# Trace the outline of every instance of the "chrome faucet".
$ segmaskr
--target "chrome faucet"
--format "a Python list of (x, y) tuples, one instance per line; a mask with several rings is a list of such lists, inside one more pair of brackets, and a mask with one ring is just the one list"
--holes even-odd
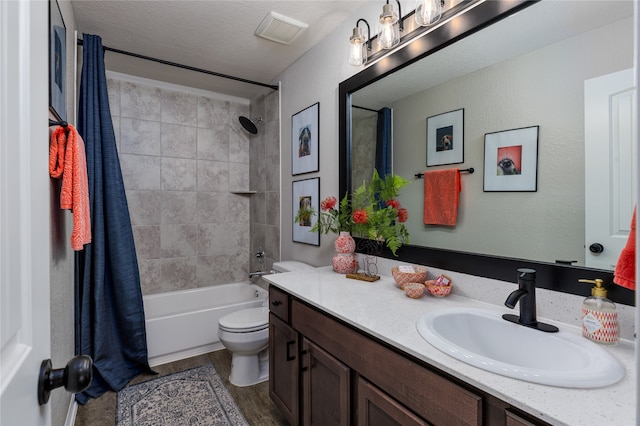
[(267, 271), (255, 271), (249, 273), (249, 278), (251, 279), (255, 277), (260, 277), (264, 275), (269, 274), (269, 272)]
[(505, 306), (514, 310), (516, 304), (519, 302), (520, 313), (519, 317), (513, 314), (504, 314), (502, 319), (524, 326), (547, 332), (559, 332), (558, 328), (549, 324), (538, 322), (536, 316), (536, 305), (535, 288), (536, 270), (525, 268), (521, 268), (517, 270), (518, 272), (518, 289), (509, 294), (505, 302)]

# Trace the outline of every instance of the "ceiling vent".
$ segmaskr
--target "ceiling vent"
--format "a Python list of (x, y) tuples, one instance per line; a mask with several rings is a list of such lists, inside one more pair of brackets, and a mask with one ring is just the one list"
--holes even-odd
[(272, 11), (266, 16), (256, 30), (255, 35), (275, 42), (287, 45), (291, 43), (297, 38), (308, 28), (308, 24), (296, 20)]

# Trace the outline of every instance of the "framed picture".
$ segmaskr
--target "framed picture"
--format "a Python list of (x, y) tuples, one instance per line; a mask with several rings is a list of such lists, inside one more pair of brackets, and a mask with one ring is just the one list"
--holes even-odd
[(431, 166), (460, 163), (464, 162), (464, 109), (460, 109), (427, 118), (427, 166)]
[(293, 214), (293, 218), (297, 217), (300, 210), (312, 211), (316, 213), (315, 215), (303, 215), (298, 223), (293, 222), (293, 241), (318, 246), (320, 245), (320, 234), (319, 230), (315, 232), (310, 231), (318, 219), (319, 209), (319, 186), (320, 178), (312, 178), (293, 182), (292, 198)]
[(292, 116), (292, 175), (302, 174), (317, 171), (319, 170), (319, 102), (297, 113)]
[(484, 192), (499, 191), (512, 191), (533, 192), (537, 191), (538, 136), (539, 132), (539, 126), (528, 127), (485, 134), (484, 177)]
[(57, 0), (49, 0), (49, 109), (58, 120), (66, 120), (66, 33), (66, 29)]

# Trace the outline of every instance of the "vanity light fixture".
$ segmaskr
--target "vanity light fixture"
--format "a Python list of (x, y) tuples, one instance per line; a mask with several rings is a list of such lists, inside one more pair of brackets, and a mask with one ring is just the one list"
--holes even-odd
[(439, 21), (442, 15), (442, 11), (444, 4), (444, 0), (416, 0), (416, 6), (414, 15), (416, 23), (421, 26), (429, 26), (434, 24)]
[(389, 0), (386, 3), (383, 7), (383, 11), (379, 20), (379, 29), (377, 38), (380, 48), (385, 49), (391, 49), (400, 43), (400, 33), (404, 28), (401, 13), (401, 6), (399, 0), (395, 0), (398, 5), (399, 13), (397, 16), (393, 8), (393, 5), (389, 4)]
[[(361, 18), (357, 21), (356, 25), (353, 29), (353, 33), (349, 40), (349, 64), (356, 66), (363, 65), (367, 62), (368, 51), (371, 51), (371, 40), (370, 27), (367, 21)], [(361, 21), (365, 23), (367, 27), (367, 38), (365, 39), (359, 26)]]

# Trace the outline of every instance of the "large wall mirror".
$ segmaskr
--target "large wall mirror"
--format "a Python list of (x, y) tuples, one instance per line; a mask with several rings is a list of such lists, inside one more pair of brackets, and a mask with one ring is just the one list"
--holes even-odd
[[(560, 2), (543, 0), (539, 2), (513, 1), (494, 1), (481, 3), (347, 80), (340, 85), (341, 139), (341, 193), (348, 191), (372, 173), (374, 159), (376, 111), (384, 107), (393, 110), (393, 172), (413, 181), (403, 192), (400, 200), (409, 210), (411, 245), (401, 248), (399, 260), (431, 264), (442, 268), (513, 281), (516, 267), (528, 266), (538, 270), (540, 287), (587, 295), (588, 291), (577, 284), (577, 278), (600, 277), (610, 282), (615, 262), (589, 250), (588, 222), (585, 218), (586, 204), (592, 199), (616, 213), (624, 237), (624, 228), (628, 229), (637, 190), (633, 185), (635, 165), (628, 165), (615, 175), (624, 183), (620, 189), (594, 197), (589, 180), (593, 165), (585, 165), (585, 156), (589, 162), (590, 118), (585, 119), (585, 103), (592, 102), (585, 82), (622, 72), (633, 86), (633, 2), (584, 1)], [(485, 192), (483, 184), (485, 134), (530, 126), (539, 126), (537, 190), (530, 192)], [(475, 168), (475, 174), (463, 174), (458, 221), (455, 227), (427, 226), (422, 223), (423, 182), (414, 178), (414, 174), (433, 169)], [(464, 109), (464, 159), (462, 163), (427, 167), (427, 118), (459, 109)], [(622, 303), (633, 304), (633, 292), (610, 284), (611, 297)], [(605, 240), (605, 250), (614, 251)]]

